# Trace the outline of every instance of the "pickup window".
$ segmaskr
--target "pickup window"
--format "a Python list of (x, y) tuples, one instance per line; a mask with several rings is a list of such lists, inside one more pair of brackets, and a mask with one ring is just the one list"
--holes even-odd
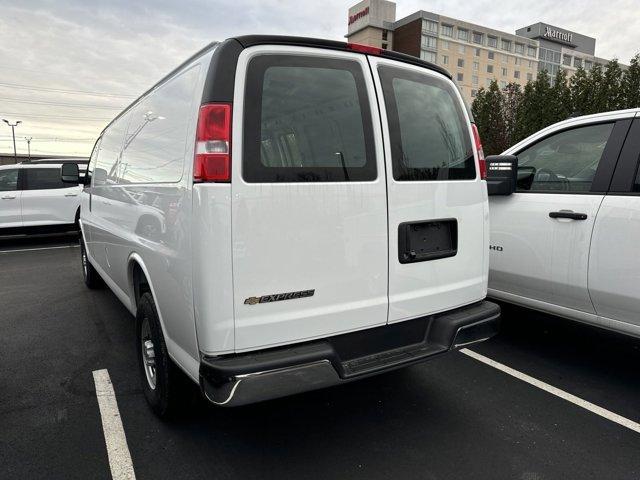
[(518, 155), (518, 191), (532, 191), (589, 192), (605, 148), (615, 123), (603, 123), (579, 127), (557, 133), (544, 139), (522, 151)]

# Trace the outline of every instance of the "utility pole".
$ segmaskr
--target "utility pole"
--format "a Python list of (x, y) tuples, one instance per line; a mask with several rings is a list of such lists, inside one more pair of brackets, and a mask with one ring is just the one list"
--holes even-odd
[(30, 143), (32, 139), (32, 137), (25, 137), (26, 143), (27, 141), (28, 149), (28, 160), (29, 164), (31, 162), (30, 151)]
[(13, 142), (14, 152), (14, 160), (17, 165), (17, 154), (15, 138), (15, 127), (22, 123), (21, 121), (17, 121), (13, 124), (8, 121), (8, 120), (4, 119), (3, 120), (7, 125), (11, 127), (12, 131)]

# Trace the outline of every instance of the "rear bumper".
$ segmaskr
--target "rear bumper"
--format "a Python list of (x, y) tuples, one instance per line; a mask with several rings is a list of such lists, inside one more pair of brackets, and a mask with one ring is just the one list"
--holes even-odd
[(200, 369), (200, 385), (205, 396), (214, 404), (225, 406), (237, 406), (285, 396), (335, 385), (417, 363), (451, 350), (488, 339), (498, 332), (500, 309), (495, 303), (483, 301), (475, 304), (434, 315), (309, 342), (253, 352), (215, 357), (202, 357)]

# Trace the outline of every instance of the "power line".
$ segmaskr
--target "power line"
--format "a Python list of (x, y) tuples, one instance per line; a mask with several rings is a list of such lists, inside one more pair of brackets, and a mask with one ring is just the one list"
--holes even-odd
[(79, 90), (63, 89), (48, 87), (42, 87), (30, 85), (19, 84), (0, 82), (0, 87), (12, 88), (28, 90), (73, 94), (88, 95), (106, 97), (112, 97), (133, 99), (138, 97), (134, 95), (118, 94), (102, 92), (88, 91)]
[(41, 118), (48, 119), (46, 118), (61, 119), (71, 120), (86, 121), (109, 121), (113, 119), (113, 117), (108, 118), (88, 117), (69, 116), (59, 115), (34, 114), (30, 114), (11, 112), (4, 112), (3, 116), (15, 116), (31, 118)]
[(78, 104), (59, 102), (42, 101), (34, 100), (28, 100), (0, 97), (0, 99), (6, 102), (15, 103), (35, 104), (44, 105), (61, 106), (79, 108), (91, 108), (100, 109), (121, 110), (125, 107), (117, 107), (101, 105), (82, 104)]

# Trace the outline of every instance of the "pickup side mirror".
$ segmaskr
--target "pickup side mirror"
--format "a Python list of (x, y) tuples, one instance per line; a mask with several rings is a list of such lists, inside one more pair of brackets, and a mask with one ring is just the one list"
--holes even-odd
[(77, 163), (64, 163), (61, 167), (61, 182), (66, 183), (77, 185), (81, 183), (80, 179), (79, 168)]
[(497, 155), (486, 157), (487, 171), (487, 186), (489, 195), (510, 195), (516, 191), (518, 167), (518, 160), (516, 156), (510, 155)]

